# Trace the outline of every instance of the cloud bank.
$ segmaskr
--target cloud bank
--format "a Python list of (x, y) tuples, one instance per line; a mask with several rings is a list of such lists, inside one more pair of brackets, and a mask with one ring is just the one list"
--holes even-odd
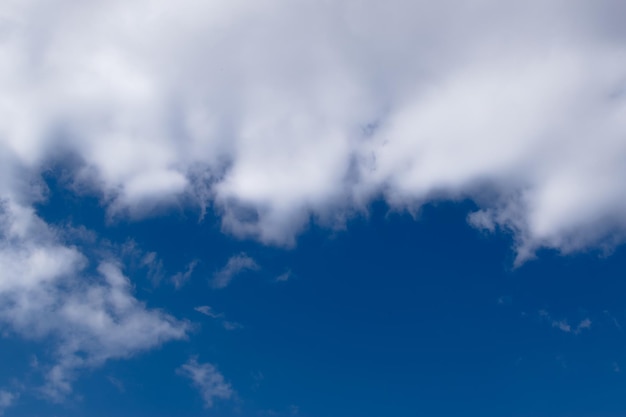
[(28, 200), (28, 186), (15, 178), (22, 171), (36, 176), (50, 160), (68, 154), (80, 161), (70, 179), (76, 188), (100, 193), (112, 216), (141, 216), (180, 200), (219, 211), (225, 231), (275, 244), (290, 244), (312, 216), (322, 223), (334, 225), (380, 196), (395, 208), (414, 208), (432, 199), (473, 198), (481, 209), (470, 217), (470, 224), (490, 230), (501, 228), (514, 232), (519, 259), (527, 259), (541, 246), (567, 251), (622, 242), (626, 228), (626, 139), (626, 32), (619, 17), (626, 14), (626, 4), (616, 0), (531, 0), (521, 4), (491, 0), (427, 2), (399, 0), (378, 4), (348, 0), (330, 2), (267, 0), (262, 2), (230, 1), (89, 1), (5, 1), (0, 8), (0, 111), (0, 148), (4, 159), (3, 191)]

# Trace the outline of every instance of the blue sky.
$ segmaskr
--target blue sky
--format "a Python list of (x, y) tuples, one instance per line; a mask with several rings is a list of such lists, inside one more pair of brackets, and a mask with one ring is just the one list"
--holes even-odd
[[(187, 340), (171, 343), (128, 360), (114, 360), (75, 379), (73, 393), (60, 404), (51, 403), (26, 389), (17, 405), (7, 415), (28, 415), (229, 416), (233, 415), (286, 416), (469, 416), (617, 416), (625, 411), (623, 371), (626, 337), (623, 333), (626, 255), (620, 246), (607, 257), (592, 251), (567, 257), (547, 250), (519, 268), (514, 268), (511, 235), (485, 233), (468, 226), (466, 216), (476, 207), (471, 201), (438, 203), (424, 206), (418, 216), (390, 211), (385, 202), (373, 202), (368, 217), (358, 216), (350, 220), (343, 231), (331, 231), (312, 224), (299, 236), (296, 248), (277, 248), (230, 237), (219, 232), (219, 218), (211, 214), (199, 223), (195, 212), (180, 212), (132, 223), (103, 224), (105, 214), (94, 199), (77, 198), (50, 178), (50, 197), (37, 210), (51, 224), (81, 223), (115, 246), (127, 246), (131, 238), (136, 252), (127, 257), (127, 274), (132, 278), (135, 295), (150, 307), (163, 309), (194, 324)], [(191, 358), (215, 365), (233, 392), (228, 399), (215, 398), (210, 409), (206, 409), (200, 391), (177, 369)], [(3, 342), (3, 356), (14, 358), (1, 375), (6, 386), (16, 374), (25, 373), (27, 383), (36, 383), (36, 372), (26, 370), (34, 355), (46, 360), (46, 344), (25, 344), (10, 338)], [(231, 258), (247, 256), (258, 266), (235, 274), (226, 288), (212, 288), (211, 281)], [(176, 290), (172, 277), (194, 260), (198, 262), (186, 282)], [(150, 252), (158, 253), (159, 278), (155, 278), (141, 260)]]
[(0, 416), (127, 416), (392, 417), (417, 416), (616, 417), (626, 413), (625, 267), (626, 263), (626, 59), (625, 2), (611, 0), (419, 1), (207, 0), (112, 0), (74, 1), (6, 0), (0, 3), (0, 353)]

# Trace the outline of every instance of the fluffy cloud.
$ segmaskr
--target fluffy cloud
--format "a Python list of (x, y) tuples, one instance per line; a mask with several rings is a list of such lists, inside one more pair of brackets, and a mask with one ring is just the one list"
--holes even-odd
[(151, 310), (133, 296), (130, 282), (114, 259), (102, 259), (93, 266), (77, 247), (64, 244), (60, 237), (61, 233), (47, 225), (29, 209), (7, 201), (0, 208), (0, 324), (4, 329), (28, 339), (45, 341), (52, 354), (52, 365), (45, 367), (45, 384), (41, 391), (52, 400), (61, 400), (72, 392), (71, 384), (80, 370), (96, 367), (111, 359), (126, 358), (143, 351), (154, 348), (167, 341), (185, 338), (188, 325), (158, 310)]
[(469, 218), (471, 224), (491, 230), (502, 228), (514, 232), (519, 262), (532, 256), (537, 247), (552, 247), (565, 252), (598, 245), (608, 247), (623, 240), (626, 232), (626, 140), (626, 31), (620, 17), (626, 14), (626, 3), (614, 0), (532, 0), (520, 3), (491, 0), (437, 2), (394, 0), (380, 4), (349, 0), (331, 2), (270, 0), (260, 2), (232, 1), (90, 1), (54, 0), (43, 5), (33, 0), (7, 1), (0, 6), (0, 112), (0, 149), (13, 162), (4, 168), (5, 186), (24, 189), (17, 172), (37, 174), (48, 160), (72, 154), (80, 162), (71, 179), (76, 187), (99, 192), (113, 215), (143, 216), (169, 204), (182, 201), (217, 208), (226, 231), (276, 244), (290, 244), (312, 216), (332, 226), (380, 195), (395, 208), (414, 208), (431, 199), (473, 198), (481, 209)]
[(200, 393), (204, 401), (205, 407), (209, 408), (213, 406), (215, 399), (229, 399), (234, 394), (230, 384), (226, 382), (222, 374), (217, 370), (215, 366), (209, 363), (199, 363), (195, 357), (191, 357), (189, 361), (181, 366), (177, 371), (181, 375), (189, 378), (194, 386)]

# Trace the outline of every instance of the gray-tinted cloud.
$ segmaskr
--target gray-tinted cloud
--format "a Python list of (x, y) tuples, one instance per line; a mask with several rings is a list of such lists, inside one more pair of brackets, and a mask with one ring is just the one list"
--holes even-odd
[(194, 310), (204, 315), (213, 319), (219, 320), (221, 324), (224, 329), (229, 331), (236, 330), (243, 328), (244, 327), (240, 323), (228, 320), (225, 319), (225, 315), (222, 313), (217, 313), (209, 306), (203, 305), (205, 306), (199, 306), (194, 308)]

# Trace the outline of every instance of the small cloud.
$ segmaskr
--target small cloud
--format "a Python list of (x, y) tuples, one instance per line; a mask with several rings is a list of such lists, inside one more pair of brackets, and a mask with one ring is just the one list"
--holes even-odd
[(552, 327), (557, 328), (563, 331), (568, 333), (571, 332), (571, 327), (567, 322), (566, 320), (562, 320), (556, 321), (552, 321)]
[(112, 376), (108, 376), (107, 379), (120, 393), (124, 393), (125, 391), (125, 387), (122, 381)]
[(586, 329), (590, 329), (591, 327), (592, 321), (588, 318), (584, 318), (586, 319), (582, 320), (574, 331), (575, 334), (580, 334), (582, 330)]
[(583, 330), (591, 328), (592, 322), (589, 318), (583, 319), (576, 327), (572, 327), (566, 319), (557, 320), (552, 317), (547, 311), (542, 309), (538, 313), (544, 320), (550, 323), (552, 327), (560, 330), (567, 333), (580, 334)]
[(190, 278), (194, 271), (199, 261), (197, 260), (192, 260), (187, 266), (184, 272), (179, 272), (172, 276), (171, 279), (176, 289), (178, 289), (184, 285)]
[(232, 386), (225, 381), (224, 377), (216, 368), (213, 364), (207, 363), (199, 363), (196, 357), (192, 357), (187, 362), (177, 369), (178, 374), (191, 380), (192, 384), (200, 393), (203, 399), (206, 408), (212, 408), (215, 399), (222, 399), (226, 400), (231, 398), (233, 394)]
[(218, 313), (214, 312), (212, 308), (209, 306), (204, 305), (206, 306), (199, 306), (194, 308), (194, 310), (209, 317), (214, 318), (220, 318), (224, 316), (222, 313)]
[(245, 271), (252, 270), (257, 270), (260, 268), (255, 261), (244, 253), (241, 253), (230, 258), (225, 266), (214, 274), (211, 284), (214, 289), (221, 289), (227, 287), (235, 276)]
[(621, 371), (619, 364), (617, 362), (613, 362), (612, 367), (613, 371), (616, 373), (620, 373)]
[(156, 252), (148, 252), (142, 257), (140, 264), (143, 267), (147, 268), (147, 274), (148, 278), (154, 285), (158, 285), (164, 277), (165, 275), (162, 259), (161, 261), (158, 256)]
[(242, 326), (240, 323), (224, 320), (223, 322), (222, 320), (222, 325), (224, 328), (225, 329), (231, 331), (243, 328), (243, 324)]
[(285, 282), (291, 279), (292, 275), (292, 272), (289, 270), (280, 275), (275, 278), (275, 282)]
[(2, 415), (6, 409), (12, 406), (18, 398), (19, 394), (14, 393), (4, 390), (0, 390), (0, 415)]
[(244, 326), (237, 322), (231, 321), (224, 319), (224, 313), (217, 313), (209, 306), (199, 306), (194, 308), (194, 310), (204, 315), (214, 319), (221, 319), (221, 324), (224, 329), (230, 331), (240, 329)]

